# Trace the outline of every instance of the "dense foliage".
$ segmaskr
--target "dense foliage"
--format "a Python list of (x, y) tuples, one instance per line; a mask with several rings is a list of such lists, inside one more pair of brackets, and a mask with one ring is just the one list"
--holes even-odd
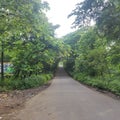
[[(120, 11), (120, 4), (119, 0), (85, 0), (81, 3), (76, 5), (76, 9), (68, 16), (76, 16), (75, 20), (74, 25), (79, 28), (77, 31), (64, 37), (64, 41), (65, 43), (70, 45), (72, 53), (71, 53), (69, 58), (66, 60), (65, 65), (66, 70), (76, 79), (86, 84), (103, 89), (111, 91), (119, 95), (120, 95), (120, 79), (119, 81), (120, 75), (120, 33), (119, 35), (120, 29), (120, 19), (119, 15)], [(92, 21), (94, 20), (95, 25), (91, 27), (91, 21)]]
[[(12, 75), (8, 76), (8, 77), (12, 76), (11, 81), (14, 80), (19, 79), (20, 82), (27, 84), (29, 79), (36, 78), (40, 75), (43, 76), (47, 76), (44, 74), (52, 74), (55, 72), (57, 65), (59, 61), (59, 47), (57, 47), (58, 42), (59, 42), (54, 36), (54, 32), (57, 27), (48, 22), (48, 20), (46, 16), (45, 11), (49, 9), (48, 3), (46, 2), (42, 2), (39, 0), (3, 0), (1, 1), (0, 2), (0, 42), (1, 64), (3, 67), (3, 62), (7, 61), (11, 63), (12, 65), (13, 71)], [(6, 80), (3, 81), (5, 74), (3, 69), (1, 66), (2, 76), (2, 80), (1, 82), (3, 86), (5, 85), (3, 85)], [(16, 89), (18, 88), (20, 87), (16, 87)]]

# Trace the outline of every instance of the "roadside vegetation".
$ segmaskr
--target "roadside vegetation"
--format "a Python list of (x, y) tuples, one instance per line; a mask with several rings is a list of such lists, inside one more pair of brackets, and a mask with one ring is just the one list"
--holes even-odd
[[(63, 37), (63, 41), (62, 41), (55, 37), (55, 31), (59, 26), (48, 22), (48, 18), (46, 16), (46, 11), (50, 9), (48, 3), (36, 0), (2, 0), (0, 3), (0, 59), (1, 67), (0, 74), (1, 72), (0, 85), (0, 91), (5, 91), (19, 89), (26, 89), (40, 86), (47, 83), (48, 81), (52, 79), (57, 68), (59, 61), (62, 60), (64, 61), (64, 66), (67, 72), (73, 77), (77, 80), (85, 84), (104, 90), (110, 91), (120, 96), (120, 13), (120, 0), (85, 0), (81, 3), (78, 3), (75, 8), (69, 16), (69, 17), (74, 16), (75, 18), (73, 25), (79, 29)], [(10, 68), (4, 71), (4, 63), (10, 64)]]
[[(48, 20), (46, 16), (46, 11), (49, 10), (49, 6), (47, 2), (43, 2), (40, 0), (16, 0), (4, 0), (0, 1), (0, 54), (1, 70), (0, 87), (0, 91), (4, 91), (18, 89), (26, 89), (39, 86), (47, 83), (53, 77), (59, 62), (59, 54), (60, 54), (59, 50), (62, 45), (56, 37), (55, 39), (55, 30), (60, 26), (58, 25), (52, 25), (52, 24), (48, 22)], [(10, 69), (7, 73), (4, 69), (4, 63), (7, 62), (11, 64)]]
[[(70, 56), (65, 59), (64, 62), (64, 66), (67, 72), (74, 78), (79, 81), (83, 83), (100, 89), (109, 91), (114, 93), (118, 95), (120, 95), (120, 33), (120, 1), (118, 0), (98, 0), (100, 1), (94, 0), (85, 0), (85, 1), (77, 5), (75, 10), (73, 10), (69, 17), (74, 16), (75, 16), (75, 21), (73, 26), (78, 27), (78, 30), (63, 37), (64, 41), (65, 44), (70, 46), (71, 47), (71, 51), (69, 52)], [(90, 24), (94, 21), (94, 25)]]

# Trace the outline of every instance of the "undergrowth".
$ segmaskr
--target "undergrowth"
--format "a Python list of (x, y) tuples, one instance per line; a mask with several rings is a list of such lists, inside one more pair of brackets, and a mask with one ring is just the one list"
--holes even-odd
[(71, 76), (78, 81), (84, 84), (94, 87), (99, 89), (108, 91), (120, 96), (120, 83), (119, 76), (117, 77), (113, 76), (112, 78), (105, 77), (107, 78), (97, 77), (91, 77), (81, 73), (72, 73)]
[(23, 79), (17, 78), (16, 79), (11, 77), (12, 78), (7, 78), (2, 82), (1, 83), (0, 88), (0, 92), (14, 90), (20, 90), (32, 88), (38, 87), (48, 83), (48, 81), (52, 79), (53, 75), (54, 74), (42, 74), (40, 75), (32, 75), (29, 77), (27, 77)]

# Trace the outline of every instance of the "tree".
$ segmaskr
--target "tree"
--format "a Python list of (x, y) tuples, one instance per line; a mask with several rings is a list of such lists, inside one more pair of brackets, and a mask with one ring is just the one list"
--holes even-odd
[[(73, 47), (72, 51), (74, 51), (76, 57), (75, 58), (73, 54), (70, 55), (75, 59), (71, 60), (74, 61), (74, 64), (71, 64), (68, 59), (66, 62), (68, 69), (66, 69), (74, 78), (86, 84), (102, 89), (108, 90), (113, 92), (119, 94), (120, 92), (118, 88), (120, 87), (119, 85), (120, 81), (119, 82), (120, 72), (120, 42), (120, 33), (119, 35), (120, 29), (120, 4), (119, 0), (85, 0), (81, 3), (78, 3), (76, 7), (69, 16), (69, 17), (74, 16), (76, 17), (74, 22), (74, 26), (79, 28), (79, 30), (83, 30), (84, 26), (85, 27), (89, 28), (84, 30), (84, 32), (80, 33), (79, 32), (80, 39), (76, 42), (78, 43), (74, 43), (74, 39), (73, 38), (72, 43), (68, 38), (68, 43), (71, 42), (75, 47)], [(95, 25), (91, 27), (91, 21), (95, 21)], [(69, 65), (71, 69), (72, 68), (70, 72), (69, 70)]]
[[(1, 39), (0, 40), (2, 44), (0, 45), (4, 45), (4, 51), (9, 50), (10, 55), (11, 57), (11, 61), (13, 65), (14, 69), (14, 73), (15, 77), (19, 77), (21, 78), (29, 76), (32, 74), (38, 74), (44, 71), (43, 69), (45, 69), (47, 63), (52, 66), (57, 60), (55, 59), (57, 55), (57, 51), (53, 51), (58, 47), (55, 46), (54, 39), (55, 41), (54, 34), (54, 30), (55, 30), (57, 26), (55, 27), (50, 23), (49, 23), (44, 11), (45, 10), (49, 9), (48, 3), (47, 2), (43, 2), (36, 0), (28, 0), (24, 1), (24, 0), (19, 1), (13, 0), (5, 0), (0, 2), (1, 9), (0, 10), (0, 14), (2, 18), (0, 24), (1, 25), (0, 32)], [(2, 53), (2, 59), (4, 58)], [(48, 62), (50, 60), (53, 62)]]
[(119, 11), (120, 13), (120, 9), (119, 5), (120, 3), (118, 0), (112, 1), (114, 0), (86, 0), (81, 3), (78, 3), (76, 7), (69, 16), (74, 16), (76, 17), (74, 23), (75, 27), (89, 26), (91, 23), (91, 21), (94, 21), (96, 24), (98, 29), (98, 33), (99, 33), (105, 36), (106, 37), (108, 37), (108, 40), (114, 40), (118, 41), (120, 37), (119, 34), (120, 29), (119, 27), (120, 19)]

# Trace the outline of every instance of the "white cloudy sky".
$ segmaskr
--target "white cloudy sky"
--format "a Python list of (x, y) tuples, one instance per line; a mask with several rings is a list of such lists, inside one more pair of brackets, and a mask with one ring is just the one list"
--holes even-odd
[(56, 30), (56, 36), (59, 37), (63, 36), (70, 32), (74, 31), (75, 30), (71, 29), (71, 25), (74, 21), (74, 18), (71, 18), (67, 19), (67, 17), (72, 11), (75, 7), (76, 4), (84, 0), (43, 0), (46, 1), (49, 3), (50, 7), (50, 11), (47, 12), (47, 15), (49, 19), (49, 22), (52, 22), (55, 26), (55, 24), (59, 24), (61, 26), (60, 28)]

